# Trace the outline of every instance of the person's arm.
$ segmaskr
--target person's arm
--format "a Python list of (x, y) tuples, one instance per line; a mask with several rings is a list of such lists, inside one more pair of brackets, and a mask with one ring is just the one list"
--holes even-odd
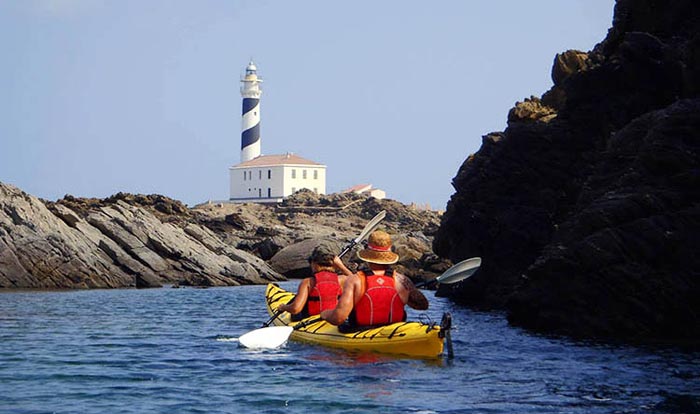
[(345, 265), (341, 258), (337, 256), (335, 256), (333, 260), (333, 264), (336, 269), (342, 272), (343, 275), (348, 276), (352, 276), (353, 272), (348, 269)]
[(320, 317), (325, 320), (334, 325), (340, 325), (349, 317), (354, 305), (355, 289), (359, 289), (360, 284), (359, 279), (356, 275), (348, 276), (348, 277), (343, 287), (343, 291), (335, 309), (322, 311)]
[(310, 278), (305, 278), (300, 284), (295, 298), (292, 303), (281, 305), (278, 309), (282, 311), (286, 311), (292, 314), (297, 314), (302, 311), (303, 308), (306, 303), (310, 289)]
[(397, 274), (397, 280), (399, 287), (399, 293), (405, 304), (414, 309), (419, 310), (427, 310), (429, 307), (429, 303), (427, 299), (419, 289), (415, 287), (411, 279), (406, 276), (401, 274)]

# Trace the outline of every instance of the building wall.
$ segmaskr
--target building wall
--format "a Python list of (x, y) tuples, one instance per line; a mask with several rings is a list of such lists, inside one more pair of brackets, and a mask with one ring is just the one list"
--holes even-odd
[(284, 195), (286, 197), (303, 188), (306, 188), (318, 194), (326, 194), (326, 166), (315, 166), (303, 165), (289, 166), (285, 166)]
[(283, 166), (272, 166), (268, 167), (230, 168), (230, 199), (237, 199), (283, 198)]
[(380, 189), (373, 189), (369, 191), (370, 196), (371, 196), (377, 199), (385, 199), (386, 197), (386, 192)]
[(236, 200), (255, 201), (255, 199), (279, 199), (288, 196), (301, 189), (306, 188), (319, 194), (326, 194), (326, 166), (292, 165), (278, 165), (280, 166), (242, 167), (230, 167), (230, 200)]

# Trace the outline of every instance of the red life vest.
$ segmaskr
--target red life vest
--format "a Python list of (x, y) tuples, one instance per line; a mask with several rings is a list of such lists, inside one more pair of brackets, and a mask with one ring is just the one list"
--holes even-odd
[(362, 282), (364, 294), (354, 307), (354, 316), (356, 325), (363, 326), (384, 325), (404, 321), (406, 317), (404, 309), (404, 304), (397, 291), (394, 285), (393, 270), (387, 270), (384, 275), (374, 275), (370, 270), (366, 273), (361, 271), (357, 273)]
[(307, 308), (308, 316), (320, 314), (321, 310), (334, 309), (338, 303), (338, 299), (342, 292), (342, 288), (340, 285), (337, 273), (326, 271), (321, 271), (314, 275), (315, 282), (310, 291), (306, 304)]

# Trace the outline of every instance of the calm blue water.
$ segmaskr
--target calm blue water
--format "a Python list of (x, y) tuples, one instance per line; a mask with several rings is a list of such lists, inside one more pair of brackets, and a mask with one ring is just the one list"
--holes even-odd
[[(453, 312), (456, 329), (453, 334), (456, 357), (453, 361), (397, 359), (373, 355), (360, 355), (294, 343), (274, 351), (253, 351), (239, 348), (235, 338), (266, 321), (262, 286), (205, 289), (110, 290), (63, 292), (0, 293), (0, 413), (228, 413), (251, 412), (292, 413), (336, 412), (485, 413), (670, 413), (697, 412), (700, 405), (700, 354), (664, 349), (598, 346), (532, 335), (507, 326), (503, 315), (479, 313), (453, 308), (447, 300), (431, 297), (431, 310), (427, 315), (438, 321), (443, 311)], [(288, 289), (296, 289), (296, 281), (281, 284)]]

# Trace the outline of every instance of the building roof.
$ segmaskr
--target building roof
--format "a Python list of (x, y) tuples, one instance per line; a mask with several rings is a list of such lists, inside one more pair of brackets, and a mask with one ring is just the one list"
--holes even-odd
[(358, 184), (342, 191), (342, 193), (360, 193), (371, 190), (372, 188), (372, 184)]
[(266, 167), (270, 166), (293, 165), (303, 165), (325, 167), (325, 165), (309, 160), (291, 153), (285, 153), (287, 154), (271, 155), (263, 155), (233, 166), (232, 168)]

